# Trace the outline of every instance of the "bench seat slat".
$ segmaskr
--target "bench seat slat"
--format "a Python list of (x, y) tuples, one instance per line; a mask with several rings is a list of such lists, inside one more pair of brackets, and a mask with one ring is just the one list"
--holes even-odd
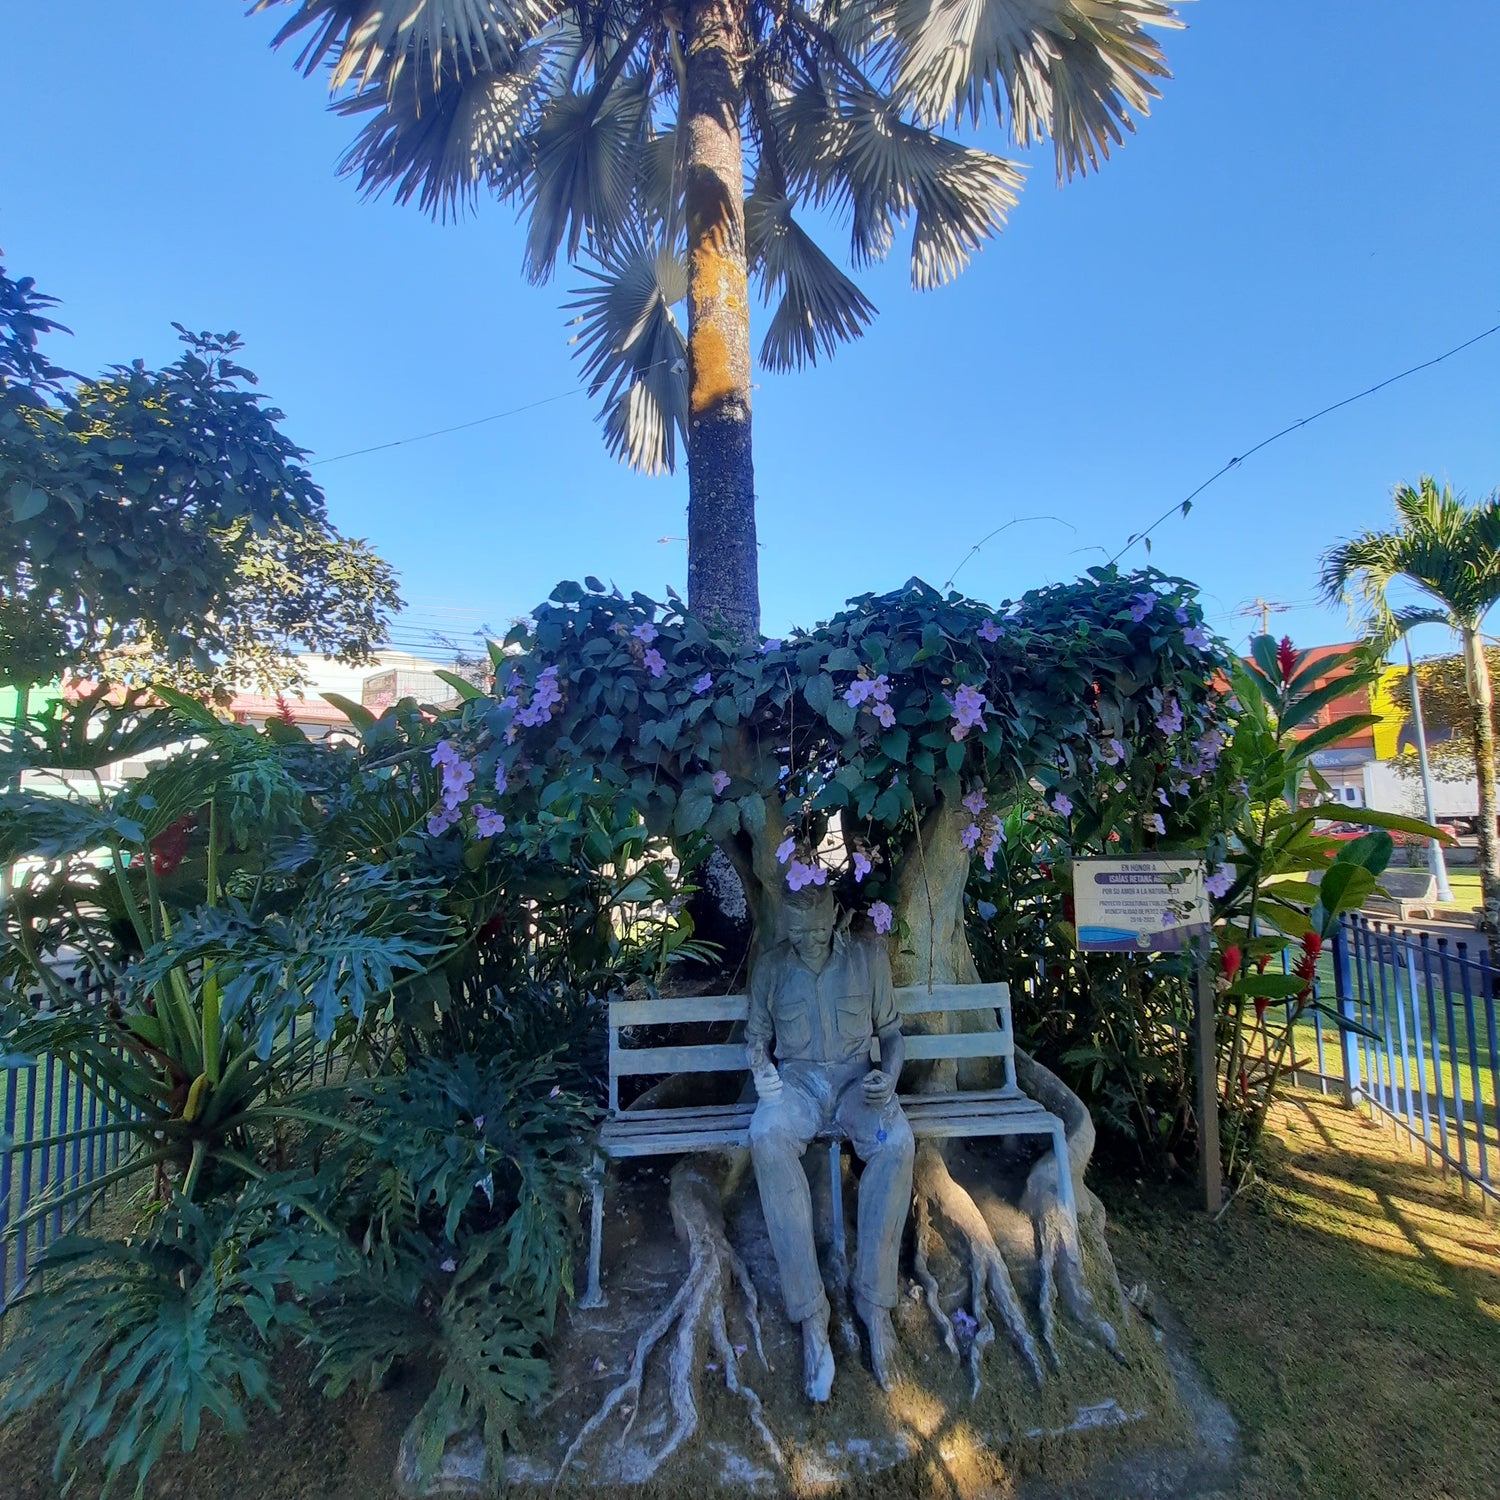
[(902, 986), (895, 991), (898, 1009), (903, 1016), (933, 1013), (978, 1011), (1008, 1006), (1009, 998), (1008, 985), (1001, 983), (984, 984), (935, 985), (930, 992), (926, 985)]
[(745, 1020), (748, 1014), (748, 998), (744, 995), (661, 998), (653, 1000), (614, 1000), (609, 1003), (609, 1022), (612, 1027), (677, 1024), (692, 1022)]

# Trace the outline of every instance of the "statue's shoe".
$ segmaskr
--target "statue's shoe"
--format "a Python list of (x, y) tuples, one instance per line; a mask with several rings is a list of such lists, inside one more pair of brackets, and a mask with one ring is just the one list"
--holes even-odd
[(890, 1391), (895, 1383), (896, 1369), (896, 1338), (889, 1310), (883, 1307), (874, 1307), (856, 1300), (856, 1310), (865, 1326), (869, 1337), (872, 1372), (883, 1390)]
[(830, 1399), (835, 1367), (826, 1318), (809, 1318), (802, 1323), (804, 1354), (805, 1388), (808, 1399), (818, 1403), (826, 1402)]

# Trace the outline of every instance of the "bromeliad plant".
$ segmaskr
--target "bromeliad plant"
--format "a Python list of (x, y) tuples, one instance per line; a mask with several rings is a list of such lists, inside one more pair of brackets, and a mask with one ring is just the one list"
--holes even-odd
[[(1293, 1052), (1295, 1029), (1302, 1019), (1326, 1020), (1342, 1030), (1363, 1030), (1318, 988), (1318, 958), (1337, 934), (1341, 914), (1359, 908), (1375, 890), (1393, 852), (1392, 832), (1443, 838), (1440, 830), (1398, 815), (1328, 800), (1329, 790), (1314, 761), (1315, 753), (1377, 722), (1374, 714), (1328, 715), (1335, 701), (1369, 687), (1379, 669), (1379, 661), (1360, 649), (1332, 656), (1296, 651), (1288, 639), (1256, 638), (1250, 662), (1235, 665), (1234, 685), (1239, 707), (1230, 754), (1246, 792), (1222, 845), (1211, 848), (1223, 861), (1209, 879), (1214, 898), (1221, 1012), (1218, 1039), (1225, 1162), (1231, 1182), (1252, 1171), (1253, 1153)], [(1339, 842), (1318, 830), (1320, 820), (1358, 823), (1372, 831), (1352, 842)]]

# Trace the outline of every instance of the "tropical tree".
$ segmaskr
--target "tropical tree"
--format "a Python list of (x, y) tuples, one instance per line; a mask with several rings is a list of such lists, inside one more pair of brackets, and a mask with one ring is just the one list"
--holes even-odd
[[(1387, 645), (1419, 623), (1440, 623), (1452, 629), (1461, 640), (1472, 716), (1472, 744), (1480, 807), (1479, 834), (1486, 923), (1493, 925), (1500, 911), (1500, 843), (1497, 839), (1497, 802), (1492, 682), (1481, 634), (1484, 618), (1500, 597), (1500, 489), (1473, 506), (1425, 474), (1416, 487), (1400, 485), (1393, 495), (1398, 520), (1394, 531), (1367, 531), (1330, 549), (1323, 559), (1322, 588), (1329, 600), (1356, 599), (1363, 604), (1371, 634)], [(1406, 608), (1395, 608), (1390, 591), (1403, 580), (1427, 602)]]
[[(939, 134), (938, 127), (994, 119), (1021, 149), (1051, 138), (1060, 179), (1098, 167), (1147, 108), (1167, 70), (1157, 42), (1144, 28), (1179, 24), (1163, 0), (430, 0), (258, 0), (256, 10), (293, 2), (297, 6), (274, 40), (304, 39), (298, 63), (308, 74), (327, 64), (336, 111), (365, 121), (341, 165), (368, 192), (388, 191), (442, 218), (462, 210), (484, 189), (519, 205), (527, 218), (526, 275), (546, 282), (563, 256), (589, 283), (568, 303), (610, 451), (647, 473), (672, 469), (680, 436), (689, 464), (689, 604), (696, 614), (750, 634), (759, 618), (751, 427), (750, 275), (774, 309), (759, 355), (773, 371), (808, 365), (864, 332), (876, 308), (819, 246), (798, 214), (831, 211), (850, 227), (849, 259), (856, 269), (886, 257), (900, 225), (912, 222), (911, 275), (918, 290), (950, 282), (1004, 222), (1023, 180), (1020, 164)], [(674, 309), (686, 301), (686, 339)]]
[(153, 371), (138, 360), (85, 380), (53, 364), (41, 345), (44, 336), (65, 331), (50, 315), (55, 304), (29, 277), (11, 279), (0, 264), (0, 683), (18, 687), (22, 718), (28, 689), (72, 669), (135, 685), (163, 682), (197, 690), (253, 679), (268, 687), (287, 687), (300, 680), (292, 655), (299, 649), (368, 661), (400, 602), (393, 571), (361, 540), (343, 537), (329, 522), (322, 493), (303, 464), (304, 453), (279, 429), (284, 416), (254, 391), (255, 375), (238, 363), (239, 337), (178, 330), (186, 347), (177, 361)]

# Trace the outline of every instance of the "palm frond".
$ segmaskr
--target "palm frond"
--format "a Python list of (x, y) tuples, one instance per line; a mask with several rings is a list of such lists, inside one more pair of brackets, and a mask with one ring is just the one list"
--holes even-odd
[(842, 112), (842, 148), (837, 159), (838, 193), (852, 209), (852, 252), (856, 265), (883, 258), (892, 246), (895, 224), (915, 215), (912, 251), (912, 283), (918, 289), (928, 289), (954, 280), (986, 238), (1002, 229), (1022, 183), (1022, 170), (1016, 164), (902, 121), (893, 101), (863, 93), (846, 98)]
[(382, 0), (257, 0), (256, 11), (294, 2), (298, 8), (272, 40), (279, 47), (298, 35), (308, 34), (295, 63), (308, 75), (326, 63), (331, 70), (330, 87), (336, 93), (352, 86), (362, 92), (378, 85), (391, 95), (408, 70), (416, 87), (424, 71), (435, 86), (443, 74), (484, 72), (509, 62), (517, 48), (557, 14), (557, 8), (535, 0), (407, 0), (393, 7)]
[(605, 254), (631, 226), (640, 158), (650, 139), (649, 102), (638, 81), (625, 79), (608, 87), (563, 91), (548, 104), (534, 133), (526, 202), (530, 217), (525, 262), (526, 274), (536, 283), (549, 279), (564, 244), (568, 260), (575, 260), (587, 237), (591, 247)]
[(1160, 96), (1155, 81), (1169, 75), (1161, 48), (1145, 27), (1174, 28), (1181, 25), (1166, 0), (890, 0), (887, 16), (895, 50), (898, 89), (919, 117), (930, 123), (967, 113), (977, 121), (990, 106), (998, 119), (1008, 119), (1014, 140), (1026, 147), (1050, 135), (1055, 144), (1059, 177), (1066, 178), (1098, 166), (1133, 127), (1131, 112), (1148, 113), (1151, 99)]
[(510, 66), (502, 71), (468, 72), (447, 66), (438, 81), (392, 95), (379, 81), (338, 103), (337, 112), (351, 116), (373, 113), (339, 163), (340, 173), (357, 177), (361, 191), (372, 196), (390, 189), (399, 203), (416, 199), (423, 211), (445, 219), (473, 202), (481, 185), (504, 195), (516, 190), (522, 172), (529, 167), (529, 137), (555, 89), (570, 39), (560, 28), (519, 48)]
[(686, 341), (672, 309), (687, 296), (687, 268), (673, 251), (633, 235), (611, 252), (596, 257), (597, 267), (580, 267), (593, 284), (578, 290), (568, 308), (577, 312), (580, 329), (573, 341), (582, 347), (592, 396), (604, 392), (605, 441), (611, 452), (647, 474), (673, 470), (679, 433), (685, 441), (687, 416)]
[(750, 265), (760, 273), (767, 303), (781, 296), (760, 351), (761, 363), (771, 370), (783, 371), (816, 363), (819, 352), (831, 357), (840, 342), (858, 339), (877, 311), (856, 284), (831, 261), (792, 216), (792, 204), (762, 180), (746, 200), (746, 231)]

